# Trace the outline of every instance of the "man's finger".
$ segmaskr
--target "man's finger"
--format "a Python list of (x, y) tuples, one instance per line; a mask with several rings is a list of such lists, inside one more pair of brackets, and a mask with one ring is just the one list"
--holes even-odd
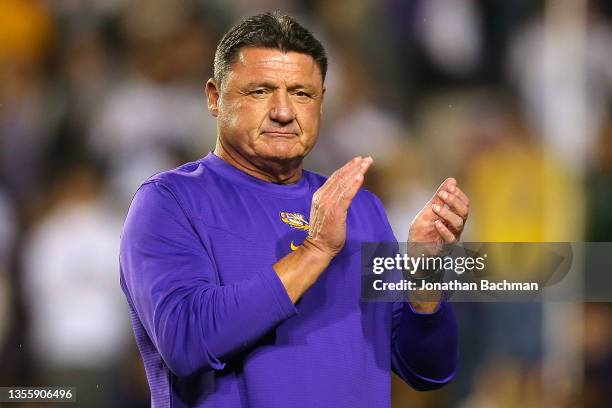
[(329, 178), (321, 189), (321, 194), (327, 198), (332, 197), (335, 203), (337, 201), (336, 197), (345, 189), (348, 182), (347, 180), (352, 179), (352, 176), (358, 172), (360, 166), (363, 162), (363, 157), (358, 156), (346, 164), (338, 170)]
[(324, 185), (328, 186), (337, 182), (338, 180), (346, 177), (348, 173), (355, 171), (363, 161), (363, 156), (356, 156), (332, 173), (332, 174), (328, 179)]
[(438, 220), (437, 219), (434, 223), (435, 226), (438, 231), (443, 239), (446, 243), (454, 243), (456, 242), (456, 238), (454, 234), (446, 227), (442, 221)]
[(445, 221), (445, 223), (449, 226), (456, 232), (460, 232), (463, 227), (463, 218), (453, 212), (449, 209), (442, 205), (438, 204), (431, 205), (433, 211), (441, 218)]
[(336, 190), (338, 181), (346, 177), (346, 173), (352, 170), (354, 171), (363, 160), (362, 156), (357, 156), (352, 159), (346, 163), (341, 167), (332, 173), (332, 174), (324, 184), (320, 188), (318, 192), (320, 197), (327, 194), (329, 190)]
[(433, 211), (445, 221), (447, 225), (450, 225), (455, 232), (461, 232), (464, 222), (463, 218), (453, 212), (449, 209), (445, 207), (438, 204), (433, 204), (432, 207)]
[(456, 186), (457, 183), (455, 179), (451, 177), (444, 180), (441, 185), (440, 185), (431, 199), (430, 198), (429, 204), (433, 204), (435, 203), (440, 204), (444, 204), (438, 195), (441, 191), (448, 191), (452, 186)]
[(465, 205), (465, 206), (469, 208), (469, 205), (470, 201), (468, 197), (457, 185), (450, 187), (450, 192), (456, 194), (461, 200)]
[(363, 182), (363, 177), (372, 163), (373, 161), (371, 157), (367, 157), (361, 161), (358, 167), (353, 168), (353, 171), (346, 173), (336, 191), (337, 195), (336, 200), (336, 205), (341, 200), (350, 196), (349, 202), (345, 203), (347, 208), (350, 202)]
[[(464, 221), (467, 217), (469, 210), (465, 203), (455, 194), (451, 193), (445, 190), (439, 192), (438, 195), (443, 202), (452, 210)], [(439, 204), (433, 204), (434, 206)]]
[(373, 162), (372, 157), (366, 157), (360, 165), (355, 174), (351, 174), (351, 179), (346, 180), (346, 189), (342, 191), (340, 196), (338, 199), (338, 203), (344, 211), (348, 208), (359, 189), (362, 185), (364, 180), (364, 176), (370, 167)]
[(355, 170), (360, 165), (363, 160), (362, 156), (357, 156), (352, 159), (346, 163), (332, 174), (328, 180), (328, 181), (334, 179), (340, 178), (344, 176), (348, 173)]

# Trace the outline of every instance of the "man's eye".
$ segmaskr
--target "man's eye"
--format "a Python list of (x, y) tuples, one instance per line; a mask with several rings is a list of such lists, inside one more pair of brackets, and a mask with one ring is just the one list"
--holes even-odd
[(303, 100), (307, 100), (306, 99), (311, 97), (312, 96), (308, 93), (303, 91), (297, 91), (293, 93), (293, 95)]
[(263, 89), (257, 89), (251, 92), (252, 95), (259, 95), (259, 96), (267, 94), (265, 93), (267, 92)]

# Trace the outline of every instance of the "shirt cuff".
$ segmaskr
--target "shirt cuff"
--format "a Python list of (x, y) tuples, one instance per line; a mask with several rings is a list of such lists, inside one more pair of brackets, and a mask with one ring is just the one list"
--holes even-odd
[(298, 313), (297, 309), (291, 300), (280, 278), (273, 268), (271, 267), (262, 271), (260, 275), (270, 290), (278, 307), (279, 314), (281, 319), (286, 319)]
[(407, 306), (403, 313), (410, 315), (403, 318), (409, 317), (415, 325), (424, 328), (435, 326), (441, 323), (445, 320), (448, 313), (448, 309), (449, 305), (447, 301), (441, 299), (435, 309), (432, 313), (422, 313), (415, 310), (409, 302), (407, 302)]

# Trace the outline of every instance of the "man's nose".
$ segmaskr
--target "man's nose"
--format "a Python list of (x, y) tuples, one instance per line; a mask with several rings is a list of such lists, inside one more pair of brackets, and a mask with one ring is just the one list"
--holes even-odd
[(281, 123), (289, 123), (295, 119), (295, 113), (291, 102), (288, 95), (279, 92), (273, 99), (272, 105), (270, 111), (270, 119), (276, 122)]

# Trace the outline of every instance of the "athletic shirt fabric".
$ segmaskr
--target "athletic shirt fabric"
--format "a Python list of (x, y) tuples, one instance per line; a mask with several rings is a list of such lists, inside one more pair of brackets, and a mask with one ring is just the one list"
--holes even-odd
[(361, 302), (360, 242), (395, 242), (382, 205), (373, 194), (361, 188), (348, 210), (346, 245), (294, 306), (272, 265), (292, 251), (307, 237), (307, 225), (313, 193), (327, 180), (323, 176), (304, 170), (298, 183), (287, 185), (273, 184), (251, 177), (211, 153), (201, 159), (156, 175), (144, 182), (133, 198), (123, 229), (120, 254), (120, 285), (128, 301), (135, 338), (145, 365), (153, 407), (389, 407), (391, 368), (416, 389), (434, 389), (446, 384), (455, 374), (458, 358), (457, 326), (451, 304), (443, 302), (434, 314), (418, 315), (407, 303)]

